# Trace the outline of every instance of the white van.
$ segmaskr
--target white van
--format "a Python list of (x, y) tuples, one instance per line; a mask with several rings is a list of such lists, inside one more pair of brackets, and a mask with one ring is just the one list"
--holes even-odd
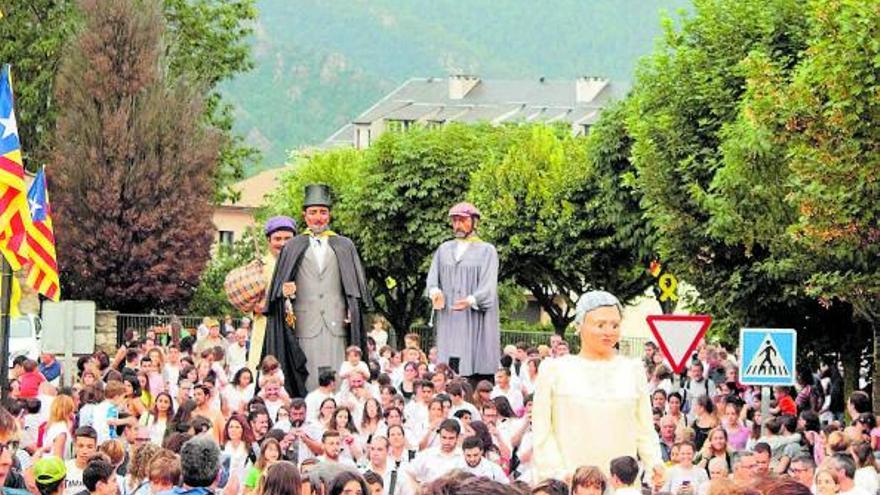
[(41, 348), (40, 342), (41, 332), (41, 321), (38, 315), (27, 314), (11, 319), (10, 324), (9, 355), (9, 361), (8, 365), (12, 367), (12, 362), (17, 356), (23, 355), (38, 362)]

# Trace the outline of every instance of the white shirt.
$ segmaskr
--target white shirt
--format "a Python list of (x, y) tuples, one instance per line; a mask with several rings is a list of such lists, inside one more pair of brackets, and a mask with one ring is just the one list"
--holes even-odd
[(228, 373), (229, 381), (231, 382), (238, 371), (247, 365), (247, 348), (236, 343), (231, 345), (227, 348), (226, 359), (229, 371)]
[(414, 460), (405, 467), (405, 472), (416, 482), (420, 484), (430, 482), (451, 471), (456, 468), (463, 455), (460, 449), (456, 449), (448, 454), (444, 454), (440, 448), (432, 448), (418, 453)]
[(507, 390), (502, 390), (499, 386), (495, 386), (490, 394), (490, 398), (494, 399), (495, 397), (502, 396), (506, 397), (514, 413), (519, 414), (523, 407), (523, 402), (524, 400), (521, 392), (510, 383)]
[(310, 248), (315, 255), (319, 270), (323, 270), (325, 260), (327, 253), (328, 245), (327, 238), (323, 238), (315, 236), (310, 236), (309, 238)]
[(326, 393), (320, 388), (316, 388), (307, 394), (305, 398), (306, 406), (306, 422), (313, 422), (318, 420), (318, 416), (320, 412), (320, 406), (323, 401), (328, 398), (333, 398), (334, 396), (333, 392)]
[(481, 415), (475, 406), (471, 403), (463, 400), (461, 405), (453, 405), (449, 413), (449, 417), (455, 417), (455, 413), (462, 410), (469, 411), (471, 415), (471, 419), (472, 421), (481, 419)]
[(847, 491), (842, 491), (838, 492), (838, 495), (874, 495), (874, 493), (870, 493), (862, 488), (858, 486), (854, 486), (853, 488)]
[(473, 467), (469, 466), (462, 456), (458, 465), (458, 469), (475, 475), (475, 476), (487, 478), (500, 483), (507, 484), (509, 483), (509, 479), (502, 468), (497, 464), (485, 458), (482, 458), (477, 466)]
[(75, 495), (85, 489), (82, 479), (83, 470), (77, 467), (74, 458), (65, 462), (66, 469), (65, 486), (63, 493), (63, 495)]
[(855, 486), (863, 489), (869, 493), (876, 494), (880, 488), (880, 478), (878, 478), (878, 471), (872, 466), (865, 466), (867, 467), (860, 468), (855, 471), (854, 480)]
[(62, 449), (62, 459), (69, 459), (72, 453), (71, 448), (72, 444), (71, 433), (66, 423), (62, 422), (55, 422), (46, 429), (43, 440), (43, 445), (52, 446), (57, 437), (62, 434), (66, 434), (66, 437), (64, 445)]

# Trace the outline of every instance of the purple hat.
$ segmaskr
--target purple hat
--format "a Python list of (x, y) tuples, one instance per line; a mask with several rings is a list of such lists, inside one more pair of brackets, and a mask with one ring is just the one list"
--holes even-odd
[(455, 205), (451, 208), (449, 212), (449, 216), (471, 217), (480, 218), (480, 213), (478, 209), (472, 204), (467, 202), (462, 202)]
[(268, 219), (265, 225), (264, 232), (267, 237), (278, 231), (288, 231), (296, 234), (296, 224), (294, 219), (286, 216), (277, 216)]

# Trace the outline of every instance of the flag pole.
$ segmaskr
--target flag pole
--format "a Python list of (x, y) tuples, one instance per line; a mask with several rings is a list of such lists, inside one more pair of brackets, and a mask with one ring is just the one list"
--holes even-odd
[(0, 366), (0, 387), (2, 387), (2, 398), (4, 401), (8, 398), (9, 388), (9, 342), (11, 298), (13, 270), (4, 256), (0, 256), (0, 359), (2, 359), (2, 366)]

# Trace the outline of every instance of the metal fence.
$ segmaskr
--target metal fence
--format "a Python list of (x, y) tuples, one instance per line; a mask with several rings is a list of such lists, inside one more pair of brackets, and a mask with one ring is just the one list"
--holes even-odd
[[(523, 342), (532, 348), (542, 344), (549, 344), (551, 332), (504, 330), (503, 328), (500, 333), (501, 346), (511, 345)], [(635, 337), (622, 337), (618, 346), (620, 354), (630, 357), (641, 357), (644, 345), (650, 339)], [(423, 326), (413, 328), (413, 333), (419, 334), (423, 349), (427, 349), (433, 346), (435, 342), (435, 333), (433, 328)], [(575, 334), (569, 333), (563, 336), (573, 354), (579, 352), (580, 338)], [(389, 341), (394, 343), (394, 335), (389, 335)]]
[[(144, 338), (148, 330), (160, 327), (167, 327), (174, 318), (180, 321), (182, 328), (188, 330), (190, 334), (194, 334), (196, 329), (202, 322), (205, 317), (199, 316), (154, 315), (140, 314), (127, 314), (119, 313), (117, 317), (117, 345)], [(505, 330), (501, 329), (500, 339), (502, 347), (522, 342), (535, 347), (542, 344), (549, 344), (551, 332)], [(650, 339), (631, 337), (625, 337), (620, 340), (619, 349), (621, 354), (631, 357), (641, 356), (644, 344)], [(425, 326), (419, 326), (412, 329), (412, 333), (417, 333), (420, 337), (423, 349), (427, 350), (435, 344), (435, 332), (433, 328)], [(579, 352), (580, 340), (576, 334), (568, 334), (563, 337), (567, 342), (572, 353)], [(399, 341), (396, 332), (392, 329), (389, 333), (389, 343), (393, 344)], [(240, 319), (234, 318), (233, 323), (236, 328), (240, 325)]]
[[(195, 331), (205, 318), (204, 316), (189, 316), (167, 315), (145, 314), (130, 314), (120, 313), (116, 315), (117, 345), (120, 346), (124, 343), (144, 338), (149, 330), (153, 329), (154, 331), (159, 327), (167, 327), (175, 319), (180, 322), (182, 329), (188, 330), (190, 334), (195, 334)], [(239, 318), (233, 318), (233, 325), (237, 328), (241, 322)]]

